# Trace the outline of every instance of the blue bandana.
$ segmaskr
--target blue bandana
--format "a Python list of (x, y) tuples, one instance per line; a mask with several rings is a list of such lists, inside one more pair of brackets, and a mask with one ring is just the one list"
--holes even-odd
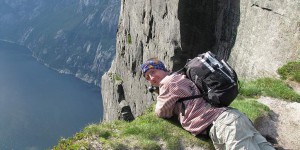
[(158, 69), (162, 70), (167, 71), (167, 70), (162, 62), (156, 59), (152, 59), (145, 62), (145, 63), (141, 65), (141, 69), (144, 76), (145, 76), (145, 73), (150, 69)]

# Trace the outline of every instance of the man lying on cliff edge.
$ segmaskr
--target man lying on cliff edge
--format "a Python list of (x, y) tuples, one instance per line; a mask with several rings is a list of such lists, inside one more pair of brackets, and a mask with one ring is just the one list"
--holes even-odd
[(196, 99), (182, 102), (186, 105), (185, 111), (185, 115), (182, 115), (181, 108), (181, 104), (176, 102), (179, 98), (191, 96), (193, 94), (200, 94), (200, 92), (194, 83), (183, 75), (174, 73), (172, 74), (166, 69), (163, 63), (155, 58), (153, 58), (146, 61), (141, 67), (142, 72), (147, 81), (153, 86), (159, 87), (159, 92), (155, 109), (155, 113), (158, 117), (165, 118), (169, 118), (174, 115), (178, 116), (178, 120), (183, 128), (196, 136), (208, 132), (214, 146), (218, 150), (235, 150), (239, 149), (256, 150), (274, 150), (270, 143), (255, 129), (251, 121), (242, 113), (236, 109), (225, 107), (214, 107), (201, 98), (194, 98)]

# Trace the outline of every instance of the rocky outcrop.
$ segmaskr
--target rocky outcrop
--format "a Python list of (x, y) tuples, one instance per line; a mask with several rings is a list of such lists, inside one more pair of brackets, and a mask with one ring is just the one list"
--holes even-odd
[(181, 0), (169, 1), (153, 1), (149, 0), (141, 1), (127, 1), (123, 0), (122, 2), (117, 35), (116, 56), (109, 71), (102, 78), (102, 92), (104, 107), (104, 120), (123, 119), (121, 111), (125, 105), (136, 116), (140, 115), (153, 101), (150, 94), (147, 90), (148, 85), (140, 73), (139, 66), (147, 59), (153, 57), (157, 57), (165, 62), (166, 66), (172, 70), (176, 70), (183, 66), (186, 60), (195, 56), (200, 53), (210, 50), (215, 53), (221, 58), (228, 59), (234, 67), (241, 78), (254, 78), (264, 76), (275, 76), (277, 68), (289, 61), (299, 59), (300, 47), (299, 49), (300, 31), (299, 20), (300, 2), (287, 0), (264, 1), (256, 0), (247, 1), (243, 0), (195, 0), (185, 1)]
[(148, 85), (142, 76), (139, 67), (146, 60), (152, 57), (157, 57), (165, 62), (166, 66), (171, 70), (176, 70), (182, 67), (188, 58), (192, 58), (198, 54), (210, 50), (221, 57), (227, 59), (233, 46), (237, 32), (237, 28), (239, 21), (239, 1), (231, 1), (227, 0), (221, 1), (213, 1), (209, 0), (199, 1), (198, 0), (184, 1), (180, 0), (176, 1), (156, 1), (146, 0), (144, 1), (122, 1), (117, 35), (116, 56), (109, 71), (102, 77), (102, 94), (104, 106), (104, 120), (125, 119), (122, 115), (121, 111), (124, 106), (129, 106), (134, 116), (141, 115), (145, 109), (153, 102), (151, 95), (147, 90)]
[(238, 33), (235, 44), (230, 57), (230, 62), (234, 67), (240, 76), (248, 79), (265, 76), (274, 77), (278, 76), (276, 72), (277, 69), (289, 61), (300, 59), (300, 1), (288, 0), (270, 0), (266, 1), (260, 0), (249, 0), (251, 1), (242, 0), (240, 4), (241, 12), (240, 23), (238, 29)]
[(261, 97), (257, 100), (270, 108), (271, 112), (269, 116), (264, 116), (266, 117), (261, 118), (256, 127), (259, 129), (260, 133), (266, 137), (272, 139), (271, 142), (276, 143), (281, 147), (285, 149), (297, 150), (300, 149), (300, 142), (299, 144), (298, 140), (300, 137), (300, 103), (294, 102), (288, 102), (283, 100), (267, 97)]

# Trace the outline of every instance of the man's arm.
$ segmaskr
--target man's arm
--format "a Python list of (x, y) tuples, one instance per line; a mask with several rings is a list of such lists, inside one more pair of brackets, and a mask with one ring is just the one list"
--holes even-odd
[(159, 117), (164, 118), (169, 118), (173, 116), (174, 109), (177, 101), (179, 98), (184, 97), (190, 94), (191, 91), (187, 91), (184, 85), (180, 84), (179, 82), (183, 82), (179, 80), (178, 82), (173, 82), (168, 83), (164, 84), (160, 87), (160, 93), (158, 97), (157, 96), (157, 101), (155, 110), (155, 114)]

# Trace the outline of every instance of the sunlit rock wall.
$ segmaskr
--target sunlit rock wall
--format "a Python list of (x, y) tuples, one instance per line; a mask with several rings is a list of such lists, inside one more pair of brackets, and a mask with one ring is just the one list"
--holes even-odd
[[(174, 0), (170, 1), (166, 0), (158, 1), (147, 0), (141, 1), (128, 1), (122, 0), (117, 37), (116, 52), (116, 56), (109, 71), (102, 77), (102, 94), (104, 106), (104, 120), (122, 119), (129, 120), (143, 113), (146, 108), (153, 103), (152, 95), (147, 91), (148, 84), (142, 76), (140, 70), (140, 65), (146, 60), (152, 57), (156, 57), (162, 60), (170, 70), (176, 71), (183, 66), (188, 58), (192, 58), (200, 53), (210, 50), (219, 55), (219, 57), (227, 59), (234, 44), (239, 18), (239, 1), (231, 0), (215, 1), (217, 0), (202, 0), (204, 1), (194, 0), (187, 1), (179, 0)], [(127, 114), (132, 112), (132, 116)]]
[(240, 2), (241, 11), (240, 22), (238, 29), (238, 33), (235, 44), (230, 57), (230, 62), (242, 78), (251, 79), (259, 77), (278, 77), (276, 70), (289, 61), (300, 60), (300, 1), (294, 0), (252, 0), (248, 1), (244, 0)]

